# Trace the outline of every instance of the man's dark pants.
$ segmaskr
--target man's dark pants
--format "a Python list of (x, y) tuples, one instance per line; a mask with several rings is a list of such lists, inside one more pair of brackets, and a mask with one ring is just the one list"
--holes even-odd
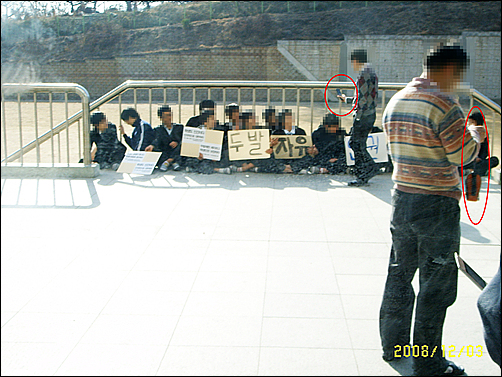
[(446, 362), (442, 355), (442, 331), (447, 308), (456, 300), (458, 271), (453, 254), (459, 251), (460, 235), (460, 209), (458, 200), (446, 196), (413, 194), (395, 190), (392, 196), (392, 210), (391, 221), (392, 245), (387, 278), (380, 314), (380, 335), (384, 352), (394, 356), (395, 345), (404, 346), (410, 344), (410, 334), (412, 314), (415, 299), (415, 295), (411, 282), (418, 267), (420, 288), (417, 300), (413, 337), (413, 344), (419, 346), (420, 357), (413, 357), (415, 371), (420, 374), (446, 369)]
[(354, 118), (353, 125), (350, 135), (349, 143), (354, 153), (355, 161), (355, 174), (358, 179), (362, 180), (366, 180), (372, 177), (376, 168), (376, 164), (367, 150), (367, 145), (366, 145), (368, 136), (374, 124), (376, 118), (376, 114), (369, 115), (364, 115)]

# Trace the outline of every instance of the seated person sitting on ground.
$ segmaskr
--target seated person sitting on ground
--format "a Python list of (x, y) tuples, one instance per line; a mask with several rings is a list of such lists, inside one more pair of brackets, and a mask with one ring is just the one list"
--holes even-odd
[(155, 137), (154, 132), (150, 124), (145, 121), (141, 120), (140, 116), (137, 111), (133, 108), (128, 108), (123, 110), (121, 114), (121, 119), (127, 124), (135, 128), (134, 129), (131, 138), (125, 134), (124, 127), (120, 124), (120, 131), (124, 138), (127, 144), (135, 151), (145, 151), (146, 147), (152, 144)]
[(210, 110), (213, 111), (216, 115), (216, 105), (214, 101), (207, 99), (202, 101), (199, 104), (199, 115), (191, 117), (188, 121), (186, 125), (186, 126), (191, 127), (198, 127), (201, 123), (201, 122), (199, 118), (205, 110), (206, 111)]
[[(286, 109), (279, 113), (278, 120), (278, 124), (276, 130), (272, 132), (272, 135), (306, 135), (306, 132), (301, 128), (295, 126), (294, 123), (293, 114), (290, 109)], [(284, 164), (284, 170), (281, 171), (284, 173), (306, 173), (305, 166), (306, 157), (299, 159), (280, 159), (275, 161), (280, 164)], [(272, 137), (271, 140), (271, 147), (277, 145), (278, 141), (276, 138)]]
[[(205, 159), (202, 153), (199, 153), (199, 158), (191, 157), (185, 157), (186, 171), (189, 172), (197, 172), (203, 174), (210, 174), (214, 173), (227, 174), (231, 174), (231, 169), (227, 166), (223, 166), (228, 162), (220, 160), (220, 161)], [(217, 123), (213, 110), (207, 110), (202, 112), (198, 119), (199, 124), (198, 128), (210, 130), (216, 130), (224, 132), (223, 127)]]
[(324, 116), (322, 124), (312, 133), (312, 147), (308, 148), (308, 154), (312, 157), (311, 166), (308, 173), (314, 174), (318, 173), (323, 174), (329, 173), (334, 174), (339, 174), (345, 172), (347, 168), (346, 161), (344, 137), (347, 135), (345, 130), (340, 129), (340, 118), (332, 113), (329, 113)]
[(91, 161), (97, 162), (101, 169), (110, 169), (117, 170), (125, 154), (126, 147), (118, 141), (116, 126), (113, 124), (108, 122), (104, 113), (100, 112), (96, 112), (91, 115), (90, 121), (92, 128), (90, 135), (90, 143), (91, 147), (94, 146), (91, 152)]
[(263, 112), (262, 116), (264, 120), (266, 128), (270, 129), (270, 133), (271, 133), (276, 130), (277, 126), (276, 112), (274, 108), (270, 107), (266, 109)]
[[(489, 167), (491, 171), (491, 169), (499, 165), (499, 159), (494, 156), (488, 159), (489, 153), (488, 139), (489, 138), (485, 137), (480, 146), (480, 150), (475, 160), (468, 164), (464, 166), (464, 176), (472, 172), (475, 174), (482, 176), (489, 176)], [(468, 122), (468, 126), (474, 125), (475, 126), (484, 126), (484, 122), (483, 115), (479, 112), (473, 112), (469, 117)]]
[[(244, 130), (251, 130), (257, 128), (256, 123), (256, 119), (255, 114), (249, 111), (241, 113), (239, 117), (239, 124), (236, 129), (237, 130), (241, 129)], [(230, 161), (231, 165), (230, 164), (230, 169), (234, 172), (245, 172), (249, 170), (256, 172), (257, 170), (255, 165), (252, 161), (254, 160), (237, 160), (235, 161)]]
[(160, 171), (164, 172), (168, 170), (169, 166), (172, 166), (175, 171), (180, 170), (180, 157), (181, 143), (183, 135), (183, 125), (174, 123), (172, 123), (172, 113), (171, 109), (167, 104), (158, 108), (158, 115), (162, 122), (163, 123), (154, 129), (155, 138), (150, 145), (145, 148), (145, 151), (149, 151), (162, 152), (157, 164)]
[(225, 109), (225, 113), (226, 117), (230, 120), (224, 124), (226, 130), (234, 130), (238, 129), (239, 119), (239, 114), (240, 116), (239, 109), (240, 111), (238, 104), (234, 103), (230, 103), (232, 104), (227, 105)]

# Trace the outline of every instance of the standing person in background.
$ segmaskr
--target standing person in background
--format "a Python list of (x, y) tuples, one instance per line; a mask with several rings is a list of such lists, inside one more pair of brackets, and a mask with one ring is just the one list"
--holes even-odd
[(155, 137), (154, 132), (150, 124), (142, 120), (137, 112), (134, 108), (128, 108), (123, 110), (121, 114), (121, 119), (126, 123), (134, 127), (134, 129), (131, 138), (125, 134), (124, 127), (120, 124), (120, 131), (124, 138), (127, 144), (135, 151), (145, 151), (146, 147), (150, 145), (153, 141)]
[[(378, 170), (373, 159), (367, 150), (366, 141), (376, 119), (376, 110), (378, 95), (378, 78), (374, 70), (368, 62), (366, 50), (361, 49), (352, 51), (351, 58), (352, 65), (355, 71), (359, 72), (359, 76), (357, 80), (357, 89), (358, 96), (357, 105), (354, 114), (353, 126), (350, 132), (350, 137), (349, 144), (354, 152), (355, 162), (355, 170), (356, 180), (349, 182), (349, 186), (361, 186), (367, 184), (372, 177), (377, 174)], [(356, 101), (356, 96), (352, 97), (347, 97), (343, 94), (337, 96), (344, 102), (352, 102)]]
[(465, 120), (460, 104), (452, 93), (460, 81), (469, 63), (467, 55), (459, 46), (441, 46), (429, 53), (424, 63), (424, 73), (410, 82), (405, 88), (393, 96), (383, 114), (383, 124), (387, 137), (394, 166), (391, 222), (392, 244), (384, 293), (380, 311), (380, 332), (384, 361), (391, 361), (400, 356), (399, 349), (409, 345), (415, 294), (411, 283), (418, 268), (420, 275), (413, 333), (413, 345), (419, 346), (420, 354), (412, 359), (415, 375), (462, 375), (464, 371), (462, 367), (444, 358), (441, 351), (443, 327), (447, 309), (456, 301), (458, 269), (453, 255), (459, 252), (460, 238), (460, 210), (459, 201), (462, 196), (458, 167), (462, 162), (462, 150), (464, 161), (468, 163), (477, 157), (480, 144), (485, 136), (485, 128), (471, 125), (463, 140)]
[(157, 164), (158, 164), (160, 171), (165, 172), (171, 164), (174, 171), (180, 170), (180, 159), (181, 143), (183, 135), (183, 125), (174, 123), (172, 123), (172, 114), (171, 109), (167, 104), (158, 108), (158, 115), (162, 122), (163, 123), (154, 129), (155, 134), (155, 138), (152, 142), (152, 144), (146, 147), (145, 151), (150, 151), (162, 152)]

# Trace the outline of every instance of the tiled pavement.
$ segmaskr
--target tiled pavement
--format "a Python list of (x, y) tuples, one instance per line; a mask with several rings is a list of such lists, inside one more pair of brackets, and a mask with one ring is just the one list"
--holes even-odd
[[(409, 375), (408, 360), (391, 366), (381, 359), (378, 325), (378, 313), (385, 280), (390, 243), (389, 229), (391, 182), (389, 174), (375, 177), (369, 187), (353, 188), (345, 186), (350, 176), (294, 176), (257, 174), (203, 175), (171, 172), (149, 176), (128, 175), (105, 171), (96, 179), (2, 179), (1, 286), (1, 375)], [(463, 365), (469, 375), (500, 375), (500, 369), (487, 354), (476, 304), (480, 291), (463, 274), (459, 274), (459, 296), (447, 314), (443, 340), (447, 352), (455, 347), (451, 359)], [(479, 226), (472, 225), (462, 204), (461, 256), (488, 281), (496, 273), (501, 251), (501, 217), (500, 185), (491, 183), (487, 209)], [(467, 203), (472, 220), (480, 219), (487, 190), (483, 190), (480, 203)]]

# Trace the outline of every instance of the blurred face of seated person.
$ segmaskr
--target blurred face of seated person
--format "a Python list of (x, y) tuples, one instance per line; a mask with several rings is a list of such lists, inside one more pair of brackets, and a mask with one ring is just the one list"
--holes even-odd
[(292, 130), (293, 126), (293, 114), (291, 113), (285, 113), (284, 116), (284, 125), (283, 123), (284, 130), (288, 131), (289, 132)]
[(97, 126), (97, 130), (101, 133), (107, 130), (108, 126), (108, 122), (106, 118), (106, 117), (100, 121)]
[(339, 125), (337, 124), (331, 124), (327, 123), (329, 124), (325, 124), (325, 131), (328, 133), (336, 133), (339, 129)]
[(172, 128), (172, 115), (171, 111), (163, 111), (161, 115), (161, 120), (163, 125), (168, 128)]
[(206, 110), (208, 111), (204, 111), (201, 115), (201, 122), (202, 128), (208, 129), (209, 130), (213, 130), (215, 126), (216, 122), (215, 120), (214, 111), (210, 110)]

